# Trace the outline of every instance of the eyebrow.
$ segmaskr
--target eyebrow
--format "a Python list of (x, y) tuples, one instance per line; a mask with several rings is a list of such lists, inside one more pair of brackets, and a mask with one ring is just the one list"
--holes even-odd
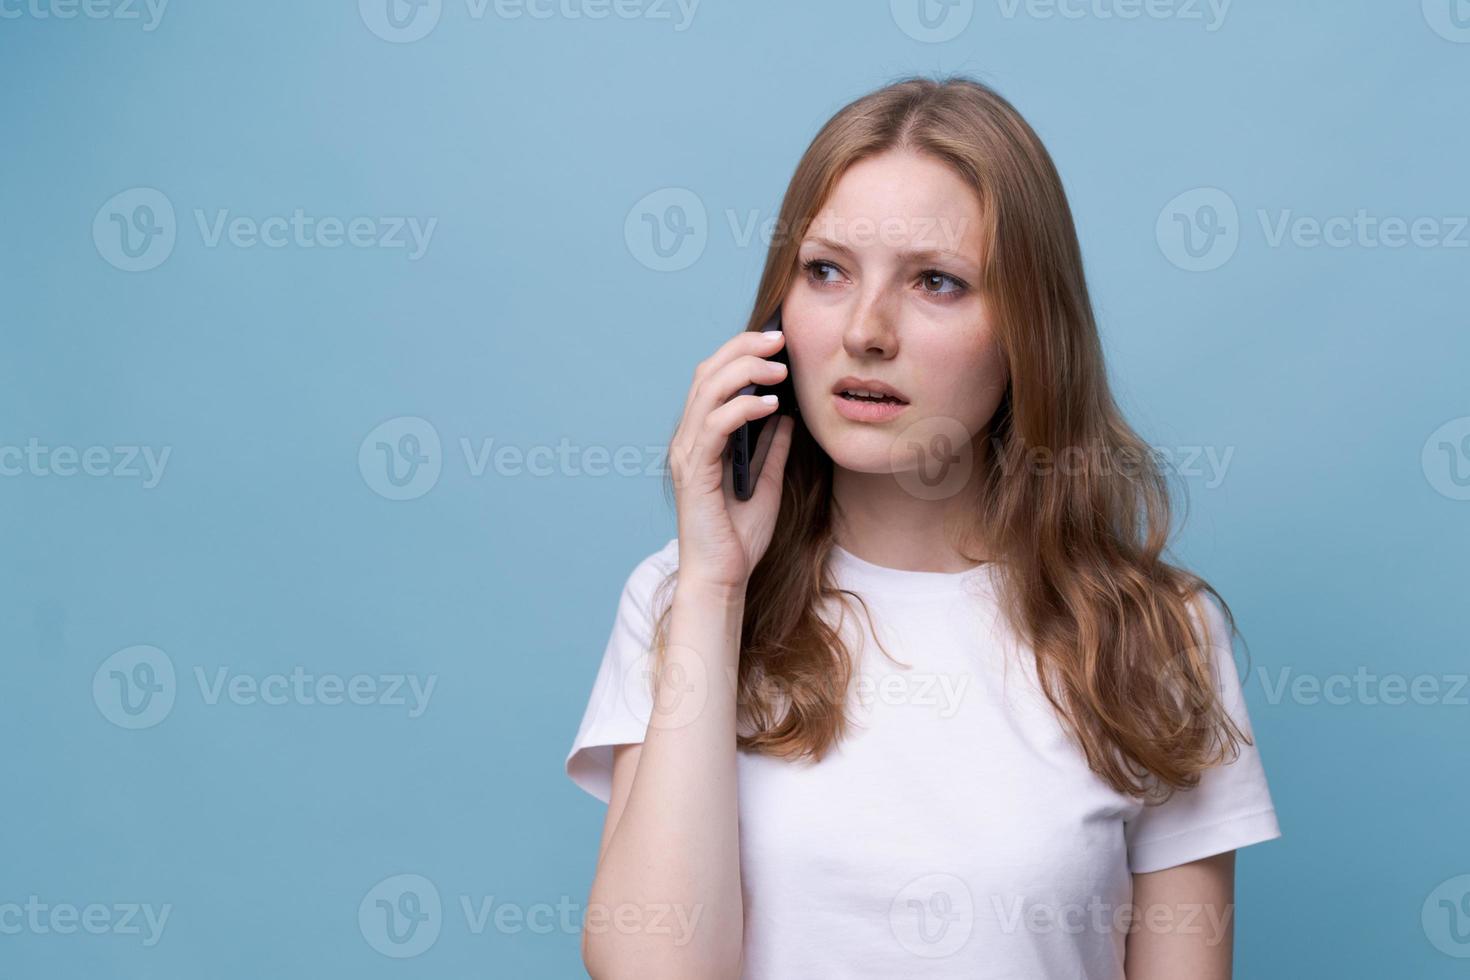
[[(898, 252), (900, 258), (910, 261), (930, 261), (947, 258), (956, 260), (968, 264), (973, 264), (970, 259), (960, 253), (945, 249), (929, 248), (902, 250)], [(854, 254), (851, 248), (844, 244), (821, 236), (810, 236), (802, 240), (801, 245), (812, 244), (826, 247), (850, 256)]]

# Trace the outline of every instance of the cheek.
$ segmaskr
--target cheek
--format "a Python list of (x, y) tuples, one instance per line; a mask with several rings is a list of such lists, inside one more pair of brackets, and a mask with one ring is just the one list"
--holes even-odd
[(783, 330), (786, 336), (786, 350), (794, 382), (799, 390), (808, 390), (813, 385), (820, 387), (820, 377), (824, 365), (830, 365), (842, 348), (841, 324), (826, 324), (819, 315), (815, 316), (795, 308), (789, 312), (783, 307)]
[(788, 338), (788, 361), (790, 365), (790, 372), (798, 402), (809, 413), (819, 408), (819, 404), (828, 396), (826, 388), (830, 381), (823, 381), (829, 374), (823, 367), (831, 359), (808, 343), (794, 342)]
[(973, 345), (958, 349), (945, 349), (932, 352), (932, 360), (925, 360), (929, 370), (920, 374), (925, 380), (924, 396), (932, 396), (931, 408), (932, 414), (944, 414), (971, 423), (966, 427), (980, 427), (991, 418), (1003, 395), (1006, 386), (1007, 374), (1003, 352), (991, 338), (976, 340), (980, 346), (978, 350)]

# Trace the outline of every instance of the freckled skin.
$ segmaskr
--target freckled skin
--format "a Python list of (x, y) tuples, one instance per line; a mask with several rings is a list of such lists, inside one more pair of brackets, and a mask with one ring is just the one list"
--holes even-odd
[[(805, 423), (838, 468), (856, 473), (894, 473), (889, 451), (899, 433), (925, 418), (944, 417), (958, 421), (968, 433), (979, 432), (993, 415), (1005, 388), (1006, 370), (979, 289), (981, 266), (981, 210), (975, 192), (946, 164), (928, 156), (893, 151), (856, 163), (845, 172), (809, 229), (799, 251), (797, 275), (783, 304), (783, 318), (797, 397)], [(880, 379), (901, 390), (911, 405), (895, 419), (878, 424), (849, 421), (835, 410), (830, 389), (845, 374)], [(916, 249), (937, 249), (940, 255), (909, 258), (901, 253)], [(848, 245), (849, 253), (817, 243), (817, 236)], [(829, 263), (805, 270), (800, 264), (813, 260)]]

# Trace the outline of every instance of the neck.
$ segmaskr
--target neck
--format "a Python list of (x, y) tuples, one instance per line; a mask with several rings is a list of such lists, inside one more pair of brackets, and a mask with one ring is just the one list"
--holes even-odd
[(975, 567), (975, 562), (963, 556), (957, 544), (975, 521), (975, 493), (980, 475), (979, 466), (973, 467), (967, 485), (936, 499), (925, 499), (909, 488), (922, 486), (915, 471), (904, 474), (856, 472), (833, 464), (834, 536), (839, 545), (858, 557), (878, 565), (910, 571), (957, 572)]

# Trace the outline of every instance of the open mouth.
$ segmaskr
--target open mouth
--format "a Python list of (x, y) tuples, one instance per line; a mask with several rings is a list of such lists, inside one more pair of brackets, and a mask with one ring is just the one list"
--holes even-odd
[(904, 400), (891, 395), (877, 393), (859, 390), (844, 390), (839, 392), (839, 396), (847, 400), (868, 403), (907, 404)]
[(885, 383), (867, 379), (846, 379), (834, 386), (832, 398), (836, 412), (849, 421), (860, 423), (885, 423), (898, 417), (906, 411), (909, 405), (907, 400), (895, 393), (895, 389)]

